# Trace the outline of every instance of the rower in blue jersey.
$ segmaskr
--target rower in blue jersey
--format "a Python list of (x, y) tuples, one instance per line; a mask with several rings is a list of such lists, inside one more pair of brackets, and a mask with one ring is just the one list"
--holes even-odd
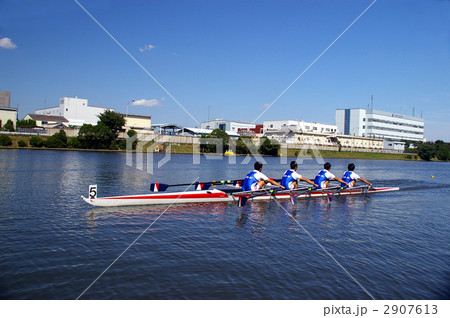
[(265, 188), (267, 182), (284, 189), (284, 187), (272, 179), (270, 179), (262, 173), (261, 172), (263, 164), (257, 161), (254, 165), (254, 169), (252, 172), (248, 173), (242, 184), (242, 190), (245, 191), (254, 191)]
[(319, 172), (315, 178), (314, 183), (318, 184), (319, 185), (319, 189), (325, 189), (329, 187), (329, 181), (331, 180), (335, 180), (339, 182), (344, 186), (348, 186), (348, 183), (335, 176), (335, 175), (330, 172), (331, 166), (332, 165), (328, 162), (327, 161), (324, 165), (324, 169), (320, 171)]
[(291, 161), (290, 166), (291, 169), (286, 171), (283, 176), (281, 180), (281, 185), (285, 187), (285, 189), (297, 189), (298, 187), (298, 183), (299, 181), (303, 181), (308, 183), (316, 187), (318, 187), (318, 185), (308, 179), (307, 179), (303, 177), (299, 174), (297, 173), (298, 165), (295, 161)]
[[(349, 186), (350, 188), (355, 186), (356, 184), (356, 180), (359, 180), (367, 184), (371, 187), (372, 185), (372, 183), (362, 178), (357, 174), (354, 172), (355, 166), (352, 162), (348, 166), (348, 171), (346, 171), (343, 175), (342, 180), (346, 182)], [(341, 185), (344, 186), (344, 184)]]

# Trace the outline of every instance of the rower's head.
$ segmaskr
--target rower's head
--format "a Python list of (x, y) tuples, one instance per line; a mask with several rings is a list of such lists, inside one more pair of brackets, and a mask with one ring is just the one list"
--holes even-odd
[(352, 163), (351, 163), (349, 164), (348, 165), (348, 171), (354, 171), (355, 167), (356, 166)]
[(290, 168), (293, 170), (297, 170), (298, 166), (299, 165), (295, 162), (297, 161), (291, 161), (290, 164)]
[(263, 166), (261, 162), (257, 161), (256, 163), (255, 161), (254, 168), (255, 170), (260, 171), (261, 171), (262, 167)]
[(331, 164), (328, 162), (327, 161), (324, 165), (324, 169), (326, 170), (330, 170), (331, 168)]

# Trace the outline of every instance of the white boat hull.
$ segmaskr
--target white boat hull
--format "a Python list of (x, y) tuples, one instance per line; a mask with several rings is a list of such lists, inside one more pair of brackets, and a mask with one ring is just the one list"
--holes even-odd
[[(240, 193), (227, 193), (217, 189), (207, 190), (180, 192), (174, 192), (164, 193), (158, 192), (149, 194), (98, 198), (88, 198), (81, 196), (82, 199), (87, 203), (94, 206), (103, 207), (132, 206), (141, 205), (164, 205), (186, 203), (200, 203), (223, 202), (229, 202), (236, 201), (241, 197), (251, 197), (251, 194)], [(297, 197), (297, 199), (304, 199), (318, 197), (324, 197), (333, 192), (335, 197), (362, 194), (365, 192), (368, 194), (385, 192), (398, 191), (399, 187), (387, 187), (383, 188), (372, 188), (368, 191), (360, 188), (354, 189), (346, 189), (335, 194), (335, 190), (314, 190), (309, 193), (304, 193)], [(290, 199), (291, 194), (284, 192), (257, 196), (249, 199), (252, 200), (269, 200), (274, 198), (279, 199)]]

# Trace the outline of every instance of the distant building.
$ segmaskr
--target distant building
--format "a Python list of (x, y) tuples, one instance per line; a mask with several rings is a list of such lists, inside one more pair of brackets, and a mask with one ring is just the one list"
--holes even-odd
[(263, 125), (259, 124), (258, 124), (254, 126), (256, 127), (254, 128), (238, 128), (238, 134), (241, 135), (253, 137), (259, 137), (263, 135)]
[(278, 120), (276, 121), (264, 121), (264, 133), (271, 131), (285, 131), (308, 132), (313, 133), (334, 134), (337, 132), (337, 126), (328, 124), (323, 124), (315, 122), (308, 122), (292, 120)]
[(88, 106), (88, 100), (79, 98), (62, 97), (60, 100), (59, 106), (48, 108), (43, 109), (39, 109), (35, 111), (36, 114), (57, 116), (61, 116), (66, 118), (71, 126), (81, 126), (84, 124), (90, 124), (95, 125), (99, 119), (98, 120), (98, 116), (107, 110), (114, 111), (114, 109), (110, 108), (99, 107), (93, 106)]
[(424, 119), (415, 117), (375, 110), (358, 108), (354, 109), (336, 109), (336, 125), (341, 134), (366, 137), (372, 137), (395, 141), (405, 140), (424, 141)]
[(0, 91), (0, 108), (9, 108), (10, 106), (10, 92), (4, 91)]
[(121, 114), (125, 119), (125, 126), (123, 127), (124, 131), (123, 138), (127, 138), (127, 137), (126, 133), (130, 130), (134, 130), (135, 131), (139, 134), (153, 134), (153, 129), (151, 123), (151, 116), (138, 115), (126, 114)]
[(201, 124), (201, 128), (204, 129), (212, 129), (210, 130), (219, 129), (225, 131), (230, 135), (230, 133), (236, 136), (240, 128), (241, 129), (254, 129), (256, 128), (256, 124), (244, 122), (234, 121), (219, 119), (213, 119), (211, 120), (206, 122), (202, 122)]
[(59, 116), (46, 115), (36, 114), (27, 114), (24, 118), (24, 120), (28, 120), (31, 119), (36, 121), (36, 126), (41, 127), (46, 129), (51, 128), (60, 128), (67, 127), (69, 126), (69, 122), (65, 117)]
[(17, 113), (17, 109), (6, 107), (4, 108), (0, 108), (0, 127), (3, 127), (9, 119), (10, 120), (14, 123), (13, 124), (14, 130), (16, 127)]
[(376, 138), (358, 137), (325, 133), (295, 131), (291, 130), (287, 131), (279, 130), (269, 130), (264, 133), (268, 138), (276, 140), (282, 144), (286, 144), (290, 147), (300, 148), (309, 148), (307, 147), (329, 150), (358, 151), (379, 151), (383, 150), (383, 139)]

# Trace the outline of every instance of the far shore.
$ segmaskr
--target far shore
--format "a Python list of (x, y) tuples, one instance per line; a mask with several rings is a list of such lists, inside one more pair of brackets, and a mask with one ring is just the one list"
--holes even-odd
[[(396, 154), (388, 153), (345, 151), (318, 150), (321, 157), (335, 159), (355, 159), (378, 160), (389, 160), (412, 161), (423, 161), (418, 155), (412, 154)], [(121, 153), (126, 153), (126, 150), (93, 149), (69, 148), (24, 147), (12, 146), (0, 146), (0, 149), (29, 150), (41, 150), (64, 151), (96, 152)], [(314, 153), (302, 153), (302, 149), (289, 149), (287, 157), (294, 157), (307, 158), (314, 157)], [(191, 146), (190, 149), (185, 149), (188, 147), (182, 147), (174, 145), (173, 144), (171, 154), (175, 155), (178, 154), (194, 154)], [(212, 153), (200, 153), (204, 155), (215, 155), (220, 156), (220, 154)], [(247, 156), (246, 154), (235, 154), (236, 157)], [(163, 152), (154, 152), (157, 153), (165, 153)], [(133, 151), (134, 154), (137, 151)], [(266, 157), (268, 156), (262, 155), (260, 155)]]

